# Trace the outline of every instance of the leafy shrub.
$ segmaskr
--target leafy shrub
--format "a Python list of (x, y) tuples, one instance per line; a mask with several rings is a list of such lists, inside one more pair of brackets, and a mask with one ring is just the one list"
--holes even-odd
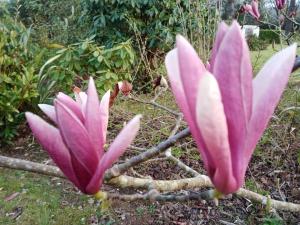
[(38, 87), (41, 98), (39, 102), (43, 102), (55, 92), (63, 90), (67, 92), (71, 92), (71, 88), (74, 84), (78, 86), (82, 86), (89, 76), (93, 76), (95, 80), (99, 92), (103, 94), (107, 89), (112, 89), (116, 82), (123, 80), (130, 80), (132, 68), (135, 60), (135, 54), (131, 46), (131, 42), (128, 41), (118, 44), (111, 48), (107, 48), (98, 45), (94, 42), (93, 37), (84, 41), (66, 46), (54, 45), (53, 46), (60, 49), (56, 51), (55, 55), (48, 60), (40, 70), (40, 79)]
[(280, 36), (275, 30), (263, 29), (265, 30), (260, 30), (260, 33), (259, 38), (264, 41), (266, 41), (270, 44), (274, 42), (276, 43), (280, 43)]
[(252, 36), (248, 38), (247, 41), (249, 48), (252, 51), (264, 50), (268, 47), (269, 43), (268, 41), (258, 38), (254, 36)]
[(96, 35), (95, 40), (108, 46), (112, 46), (117, 42), (131, 39), (135, 50), (140, 54), (136, 73), (139, 79), (137, 81), (139, 86), (143, 87), (143, 91), (152, 82), (157, 74), (156, 69), (161, 65), (166, 51), (170, 50), (174, 45), (176, 34), (182, 34), (187, 38), (197, 47), (197, 51), (203, 59), (208, 59), (209, 52), (212, 46), (214, 35), (219, 19), (220, 11), (215, 1), (200, 0), (196, 1), (185, 0), (177, 1), (171, 0), (161, 1), (139, 0), (113, 0), (115, 1), (103, 0), (101, 1), (95, 0), (82, 1), (83, 12), (80, 21), (91, 26), (90, 34)]
[(36, 54), (35, 47), (29, 44), (30, 29), (26, 29), (23, 25), (7, 17), (0, 20), (0, 101), (0, 138), (1, 142), (7, 142), (13, 138), (16, 133), (17, 126), (23, 117), (21, 112), (32, 106), (38, 95), (37, 88), (37, 77), (35, 71), (35, 65), (39, 63), (41, 59), (41, 54)]
[(50, 43), (57, 43), (66, 44), (73, 43), (86, 36), (89, 27), (84, 24), (81, 27), (78, 22), (82, 9), (80, 4), (80, 0), (53, 0), (49, 1), (35, 0), (11, 0), (9, 4), (11, 13), (14, 17), (18, 17), (27, 27), (32, 27), (32, 33), (33, 39), (37, 41), (40, 45), (46, 46)]

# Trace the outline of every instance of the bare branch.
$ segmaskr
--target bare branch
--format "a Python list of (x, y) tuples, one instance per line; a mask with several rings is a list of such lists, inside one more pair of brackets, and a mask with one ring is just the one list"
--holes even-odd
[[(207, 187), (213, 187), (213, 186), (208, 176), (202, 175), (198, 176), (194, 178), (188, 178), (176, 180), (156, 180), (141, 178), (136, 178), (124, 175), (120, 176), (106, 181), (107, 184), (115, 185), (119, 187), (125, 187), (140, 188), (149, 189), (149, 187), (156, 189), (157, 191), (166, 192), (176, 191), (186, 189), (200, 188)], [(56, 167), (28, 161), (24, 160), (0, 156), (0, 167), (4, 167), (8, 168), (28, 171), (51, 176), (60, 177), (64, 178), (64, 177), (60, 170)], [(295, 212), (300, 212), (300, 204), (296, 204), (292, 203), (275, 200), (245, 189), (241, 188), (235, 193), (238, 196), (246, 198), (250, 200), (258, 202), (264, 205), (269, 205), (275, 209), (288, 211)]]
[(200, 175), (197, 171), (188, 166), (180, 160), (171, 154), (167, 155), (167, 158), (171, 160), (175, 163), (177, 163), (175, 164), (186, 172), (190, 174), (195, 177)]
[(147, 200), (154, 201), (171, 201), (182, 202), (194, 200), (198, 201), (203, 200), (213, 200), (214, 198), (214, 190), (210, 190), (201, 192), (187, 191), (183, 193), (175, 194), (162, 194), (160, 193), (156, 190), (150, 190), (150, 191), (144, 194), (136, 194), (126, 195), (117, 193), (113, 193), (105, 192), (106, 198), (109, 199), (117, 199), (127, 201)]
[(177, 141), (186, 137), (190, 135), (190, 131), (189, 128), (184, 129), (186, 130), (181, 131), (175, 135), (160, 143), (156, 146), (134, 157), (130, 158), (127, 162), (120, 164), (118, 164), (114, 166), (109, 170), (108, 171), (105, 176), (106, 179), (109, 180), (114, 177), (121, 175), (123, 173), (131, 167), (135, 166), (145, 161), (158, 155), (163, 152), (170, 147), (174, 145)]

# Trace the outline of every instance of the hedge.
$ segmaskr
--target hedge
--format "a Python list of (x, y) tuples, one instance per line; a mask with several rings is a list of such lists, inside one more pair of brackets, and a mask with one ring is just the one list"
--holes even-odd
[(280, 43), (280, 35), (274, 30), (266, 29), (262, 29), (264, 30), (260, 30), (259, 40), (260, 39), (266, 41), (270, 43), (273, 43), (271, 42), (275, 41), (275, 43)]

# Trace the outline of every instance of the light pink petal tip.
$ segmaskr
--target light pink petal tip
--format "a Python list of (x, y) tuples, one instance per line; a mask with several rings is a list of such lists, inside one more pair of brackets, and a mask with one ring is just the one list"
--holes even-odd
[(84, 191), (80, 185), (74, 172), (73, 167), (71, 161), (71, 157), (68, 150), (63, 141), (60, 134), (58, 129), (52, 126), (46, 122), (38, 116), (28, 112), (25, 115), (31, 129), (35, 137), (38, 141), (48, 153), (56, 164), (69, 179), (79, 188)]
[(110, 91), (107, 91), (102, 98), (100, 104), (100, 113), (102, 129), (103, 142), (105, 145), (106, 141), (106, 136), (108, 124), (109, 114), (109, 109), (110, 95)]
[(56, 114), (54, 106), (46, 104), (40, 104), (38, 105), (41, 110), (55, 123), (57, 123)]
[(280, 97), (286, 85), (294, 63), (296, 52), (297, 45), (295, 44), (275, 54), (270, 60), (269, 59), (255, 78), (253, 82), (253, 112), (251, 117), (248, 137), (247, 152), (245, 157), (249, 160), (254, 149), (256, 144), (261, 136), (277, 105), (280, 99)]
[(166, 67), (168, 76), (171, 84), (172, 90), (173, 93), (176, 99), (177, 104), (179, 105), (180, 109), (184, 114), (185, 117), (187, 121), (191, 121), (192, 119), (189, 106), (188, 105), (180, 75), (178, 57), (178, 53), (177, 49), (174, 49), (168, 53), (166, 57), (165, 62)]
[(88, 193), (95, 193), (99, 191), (99, 187), (101, 186), (102, 181), (105, 170), (106, 170), (111, 167), (114, 162), (123, 154), (126, 149), (136, 136), (140, 126), (140, 121), (141, 115), (137, 115), (125, 126), (115, 139), (101, 160), (97, 169), (97, 170), (94, 175), (86, 189)]
[(176, 43), (178, 55), (178, 60), (180, 75), (186, 97), (187, 102), (189, 106), (193, 118), (195, 114), (195, 107), (197, 88), (199, 81), (202, 75), (206, 72), (206, 68), (198, 56), (196, 52), (189, 42), (182, 36), (178, 35), (176, 39)]

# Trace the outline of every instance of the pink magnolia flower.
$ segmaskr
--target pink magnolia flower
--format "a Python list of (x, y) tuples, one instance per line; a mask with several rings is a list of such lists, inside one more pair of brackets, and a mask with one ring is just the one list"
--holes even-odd
[(112, 107), (113, 103), (114, 105), (115, 100), (119, 93), (119, 91), (121, 91), (123, 95), (128, 96), (132, 90), (132, 84), (125, 80), (126, 81), (123, 81), (116, 83), (113, 90), (111, 95), (110, 96), (109, 107)]
[(126, 81), (118, 82), (118, 87), (119, 89), (122, 93), (123, 94), (126, 96), (132, 91), (132, 84), (125, 80)]
[(276, 6), (279, 10), (280, 10), (284, 8), (286, 2), (284, 1), (286, 0), (275, 0)]
[(257, 0), (253, 0), (251, 3), (251, 5), (247, 4), (243, 5), (240, 10), (241, 13), (247, 12), (248, 13), (254, 17), (254, 18), (259, 19), (260, 15), (258, 7), (258, 2)]
[(237, 22), (233, 22), (230, 28), (224, 23), (220, 23), (212, 53), (209, 69), (205, 67), (192, 46), (181, 36), (177, 36), (176, 47), (166, 55), (166, 65), (173, 93), (180, 108), (183, 113), (198, 147), (209, 175), (217, 190), (225, 194), (232, 193), (239, 189), (243, 184), (246, 169), (255, 147), (272, 115), (287, 82), (295, 60), (296, 45), (294, 45), (274, 55), (264, 66), (257, 76), (253, 79), (252, 69), (248, 47)]
[(87, 94), (83, 92), (75, 92), (76, 101), (63, 93), (59, 93), (54, 101), (54, 106), (44, 104), (38, 105), (41, 109), (53, 122), (57, 127), (51, 125), (38, 116), (28, 112), (25, 114), (30, 127), (34, 135), (53, 160), (69, 180), (84, 193), (89, 194), (94, 194), (98, 192), (103, 180), (104, 173), (117, 159), (125, 150), (132, 141), (138, 132), (140, 116), (133, 118), (123, 129), (110, 146), (107, 152), (104, 151), (104, 145), (106, 142), (106, 136), (108, 120), (109, 97), (110, 95), (109, 90), (104, 96), (99, 104), (97, 92), (92, 78), (90, 78)]

